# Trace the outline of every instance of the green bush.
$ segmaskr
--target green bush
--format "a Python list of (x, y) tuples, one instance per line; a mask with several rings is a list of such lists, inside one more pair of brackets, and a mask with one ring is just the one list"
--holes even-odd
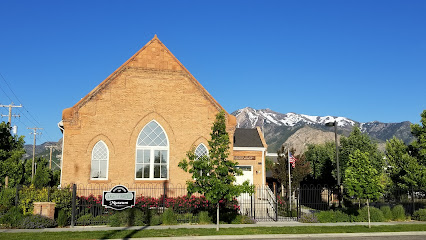
[(38, 215), (28, 215), (30, 216), (26, 216), (22, 221), (20, 228), (29, 229), (39, 229), (43, 228), (56, 227), (57, 225), (55, 221), (54, 220), (44, 216)]
[[(381, 210), (377, 208), (373, 207), (370, 207), (370, 221), (373, 222), (384, 222), (385, 220), (385, 218)], [(358, 210), (358, 216), (353, 220), (360, 222), (368, 222), (368, 209), (366, 206)]]
[(391, 208), (390, 207), (386, 205), (387, 206), (381, 206), (380, 209), (381, 210), (386, 221), (392, 220), (393, 217), (392, 216)]
[(111, 215), (108, 220), (108, 225), (110, 225), (112, 227), (118, 227), (122, 226), (122, 221), (121, 217), (119, 213), (114, 213), (116, 214)]
[(316, 216), (314, 215), (316, 214), (303, 214), (299, 219), (300, 222), (305, 223), (318, 223), (318, 220)]
[(33, 210), (33, 202), (47, 202), (48, 198), (48, 195), (47, 188), (39, 189), (37, 189), (32, 185), (28, 187), (23, 187), (19, 192), (19, 206), (22, 210), (24, 214), (28, 213), (32, 214)]
[(176, 225), (177, 223), (177, 216), (173, 211), (171, 208), (165, 210), (162, 216), (163, 224), (166, 225)]
[(332, 210), (328, 211), (322, 211), (315, 214), (315, 216), (320, 223), (325, 223), (344, 222), (349, 222), (350, 220), (350, 216), (345, 213), (339, 210), (334, 211)]
[(402, 221), (406, 219), (405, 212), (405, 210), (403, 206), (401, 205), (397, 205), (392, 208), (392, 212), (393, 220), (398, 221)]
[(68, 219), (69, 221), (68, 215), (64, 209), (61, 209), (58, 214), (57, 222), (59, 227), (63, 227), (67, 225), (68, 225)]
[(197, 221), (197, 220), (193, 214), (191, 213), (187, 213), (183, 214), (179, 214), (177, 215), (177, 219), (179, 223), (196, 223)]
[(151, 226), (161, 225), (162, 223), (162, 216), (160, 215), (155, 214), (157, 215), (151, 215), (149, 224)]
[(206, 211), (201, 211), (198, 215), (198, 217), (199, 221), (198, 219), (199, 224), (210, 224), (212, 223), (212, 219), (210, 217), (208, 212)]
[(418, 210), (413, 213), (413, 220), (422, 221), (426, 221), (426, 209), (420, 209)]
[(4, 210), (10, 209), (10, 208), (14, 206), (15, 202), (16, 190), (16, 188), (4, 188), (0, 193), (0, 205), (2, 206), (3, 212), (5, 212)]
[(0, 217), (0, 224), (1, 224), (9, 228), (14, 228), (19, 227), (24, 217), (24, 216), (20, 208), (16, 207), (11, 207), (8, 212)]
[(230, 223), (235, 224), (254, 224), (255, 222), (255, 220), (254, 220), (248, 216), (246, 215), (239, 215)]
[(92, 221), (93, 223), (94, 218), (92, 214), (90, 213), (86, 213), (88, 214), (85, 214), (81, 216), (76, 220), (76, 224), (78, 225), (82, 225), (86, 226), (87, 225), (91, 225)]

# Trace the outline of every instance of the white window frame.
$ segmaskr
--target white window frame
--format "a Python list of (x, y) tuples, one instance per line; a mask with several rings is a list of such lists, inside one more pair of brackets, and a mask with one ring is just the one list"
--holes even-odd
[[(209, 156), (209, 151), (207, 147), (204, 143), (200, 143), (195, 149), (194, 154), (197, 155), (195, 154), (197, 150), (200, 146), (203, 146), (206, 150), (207, 151), (205, 156)], [(196, 156), (196, 160), (200, 160), (198, 159), (202, 156)]]
[[(152, 120), (144, 126), (140, 132), (136, 141), (135, 165), (135, 170), (134, 172), (135, 180), (169, 180), (169, 169), (170, 157), (169, 140), (166, 132), (162, 126), (157, 121), (153, 120)], [(138, 143), (139, 137), (143, 131), (151, 122), (154, 122), (160, 127), (164, 134), (166, 138), (167, 143), (166, 146), (139, 146)], [(160, 178), (154, 178), (155, 154), (156, 149), (160, 151), (163, 150), (167, 151), (167, 177), (165, 178), (161, 178), (161, 166), (160, 169)], [(138, 165), (142, 165), (144, 163), (138, 163), (137, 160), (138, 154), (138, 150), (149, 150), (150, 152), (150, 160), (149, 164), (150, 168), (149, 174), (149, 178), (138, 178), (136, 174), (138, 169), (137, 167)], [(161, 161), (160, 159), (160, 163), (161, 165)]]
[[(109, 149), (107, 145), (104, 141), (100, 140), (93, 146), (91, 156), (90, 180), (106, 180), (108, 179), (109, 165)], [(105, 146), (106, 151), (107, 155), (106, 160), (106, 177), (104, 178), (93, 178), (92, 175), (92, 170), (94, 159), (94, 151), (98, 144), (103, 144), (103, 146)], [(97, 159), (98, 163), (99, 170), (100, 170), (101, 162), (102, 160)]]

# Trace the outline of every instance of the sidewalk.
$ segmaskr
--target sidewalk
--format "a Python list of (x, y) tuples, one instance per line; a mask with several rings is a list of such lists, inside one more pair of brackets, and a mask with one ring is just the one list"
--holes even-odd
[[(62, 228), (29, 229), (0, 229), (0, 233), (8, 233), (31, 232), (73, 232), (96, 231), (107, 231), (112, 230), (116, 231), (125, 230), (134, 230), (163, 229), (174, 229), (185, 228), (189, 229), (212, 228), (216, 228), (216, 224), (202, 225), (196, 225), (183, 224), (179, 225), (157, 226), (144, 226), (122, 227), (96, 226), (82, 226)], [(235, 228), (258, 227), (280, 227), (313, 226), (355, 226), (359, 225), (363, 226), (367, 226), (369, 224), (366, 222), (352, 222), (330, 223), (302, 223), (295, 221), (290, 221), (288, 222), (258, 222), (255, 224), (220, 224), (220, 228)], [(411, 221), (407, 222), (372, 222), (371, 225), (374, 226), (386, 225), (415, 224), (426, 224), (426, 222)]]

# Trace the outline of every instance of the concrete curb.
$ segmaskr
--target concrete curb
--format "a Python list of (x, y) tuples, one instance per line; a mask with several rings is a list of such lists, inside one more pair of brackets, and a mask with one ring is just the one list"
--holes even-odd
[[(216, 228), (216, 225), (212, 224), (207, 225), (179, 225), (157, 226), (144, 226), (122, 227), (94, 226), (80, 226), (72, 228), (56, 228), (34, 229), (0, 229), (0, 233), (15, 233), (24, 232), (28, 233), (33, 232), (74, 232), (97, 231), (110, 231), (137, 230), (139, 231), (153, 229), (178, 229), (182, 228), (191, 229), (207, 229)], [(255, 224), (221, 224), (219, 228), (244, 228), (267, 227), (283, 227), (318, 226), (366, 226), (369, 224), (365, 222), (329, 223), (311, 223), (289, 222), (258, 222)], [(370, 224), (373, 226), (393, 225), (410, 224), (426, 224), (426, 222), (412, 221), (408, 222), (374, 222)]]

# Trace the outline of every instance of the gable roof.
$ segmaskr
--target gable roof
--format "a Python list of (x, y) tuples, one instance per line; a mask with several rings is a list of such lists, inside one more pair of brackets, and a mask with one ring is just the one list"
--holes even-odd
[(62, 120), (71, 119), (76, 112), (94, 97), (112, 81), (124, 71), (129, 68), (137, 68), (161, 70), (176, 71), (182, 71), (187, 74), (188, 77), (199, 90), (206, 99), (211, 102), (213, 106), (215, 106), (218, 111), (223, 110), (227, 113), (228, 120), (231, 124), (235, 125), (236, 121), (235, 117), (229, 114), (225, 110), (208, 92), (195, 78), (180, 62), (155, 35), (150, 41), (102, 82), (83, 98), (72, 107), (64, 110), (63, 109)]
[(234, 143), (233, 147), (252, 147), (261, 148), (266, 147), (263, 142), (258, 128), (247, 129), (245, 128), (236, 128), (235, 132), (234, 133)]

